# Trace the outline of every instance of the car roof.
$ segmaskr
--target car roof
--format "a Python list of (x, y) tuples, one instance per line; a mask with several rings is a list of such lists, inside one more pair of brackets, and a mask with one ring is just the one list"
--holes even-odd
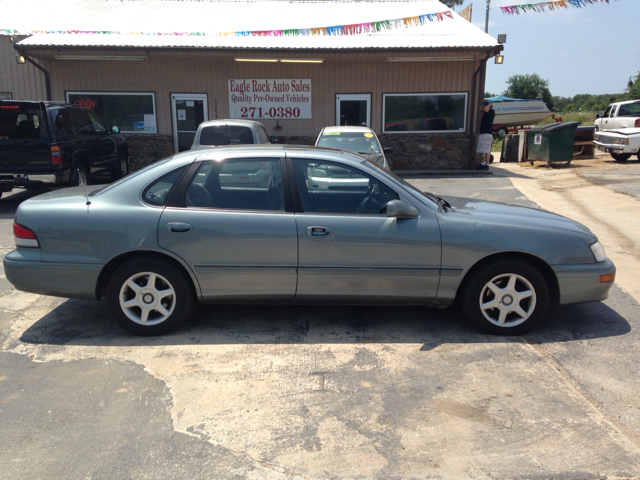
[(360, 126), (328, 126), (323, 129), (323, 132), (367, 132), (374, 133), (372, 129), (368, 127)]
[(188, 151), (196, 154), (195, 161), (213, 160), (220, 161), (228, 158), (257, 156), (259, 155), (267, 157), (278, 157), (284, 154), (289, 157), (308, 158), (317, 158), (321, 156), (323, 160), (333, 160), (351, 162), (354, 164), (360, 164), (366, 162), (366, 158), (354, 152), (336, 148), (301, 145), (254, 144), (248, 145), (219, 146), (207, 148), (202, 148)]

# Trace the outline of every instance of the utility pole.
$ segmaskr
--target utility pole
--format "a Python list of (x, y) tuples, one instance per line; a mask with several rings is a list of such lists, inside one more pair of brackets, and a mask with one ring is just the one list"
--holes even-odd
[(486, 0), (486, 14), (485, 29), (485, 33), (488, 33), (489, 12), (490, 8), (490, 4), (491, 0)]

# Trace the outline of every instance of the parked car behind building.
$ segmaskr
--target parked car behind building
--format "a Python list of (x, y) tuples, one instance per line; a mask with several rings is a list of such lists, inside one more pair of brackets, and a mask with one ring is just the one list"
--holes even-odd
[(96, 113), (88, 109), (62, 103), (14, 100), (0, 100), (0, 187), (2, 192), (7, 192), (17, 187), (35, 189), (47, 186), (55, 187), (87, 184), (90, 176), (109, 172), (114, 180), (128, 174), (128, 148), (124, 137), (120, 135), (118, 127), (108, 129)]
[(234, 145), (247, 144), (262, 144), (277, 143), (277, 136), (269, 136), (267, 131), (263, 124), (256, 121), (237, 119), (220, 119), (203, 122), (198, 126), (191, 149), (204, 147)]

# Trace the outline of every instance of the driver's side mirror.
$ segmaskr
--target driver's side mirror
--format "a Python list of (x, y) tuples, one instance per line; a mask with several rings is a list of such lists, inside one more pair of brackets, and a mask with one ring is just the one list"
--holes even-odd
[(111, 127), (111, 132), (115, 134), (119, 134), (120, 132), (120, 131), (119, 127), (114, 125), (114, 126)]
[(419, 211), (414, 207), (400, 200), (394, 200), (387, 201), (386, 209), (386, 213), (387, 217), (400, 218), (417, 218), (419, 215)]
[(270, 136), (269, 138), (269, 142), (273, 144), (277, 143), (278, 141), (278, 137), (276, 136)]
[(602, 118), (602, 115), (600, 114), (596, 114), (596, 119)]
[(384, 147), (383, 151), (386, 155), (387, 154), (393, 153), (393, 147)]

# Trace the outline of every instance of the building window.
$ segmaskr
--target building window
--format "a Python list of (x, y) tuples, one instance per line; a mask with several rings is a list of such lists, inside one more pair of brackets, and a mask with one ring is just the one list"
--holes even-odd
[(67, 101), (73, 105), (89, 108), (95, 111), (108, 127), (118, 126), (121, 133), (142, 133), (153, 134), (157, 133), (155, 102), (155, 97), (153, 93), (80, 92), (67, 92)]
[(11, 100), (12, 98), (12, 94), (7, 92), (0, 92), (0, 100)]
[(466, 132), (467, 93), (453, 93), (431, 94), (383, 94), (383, 133), (410, 132), (434, 132), (438, 131), (461, 132)]

